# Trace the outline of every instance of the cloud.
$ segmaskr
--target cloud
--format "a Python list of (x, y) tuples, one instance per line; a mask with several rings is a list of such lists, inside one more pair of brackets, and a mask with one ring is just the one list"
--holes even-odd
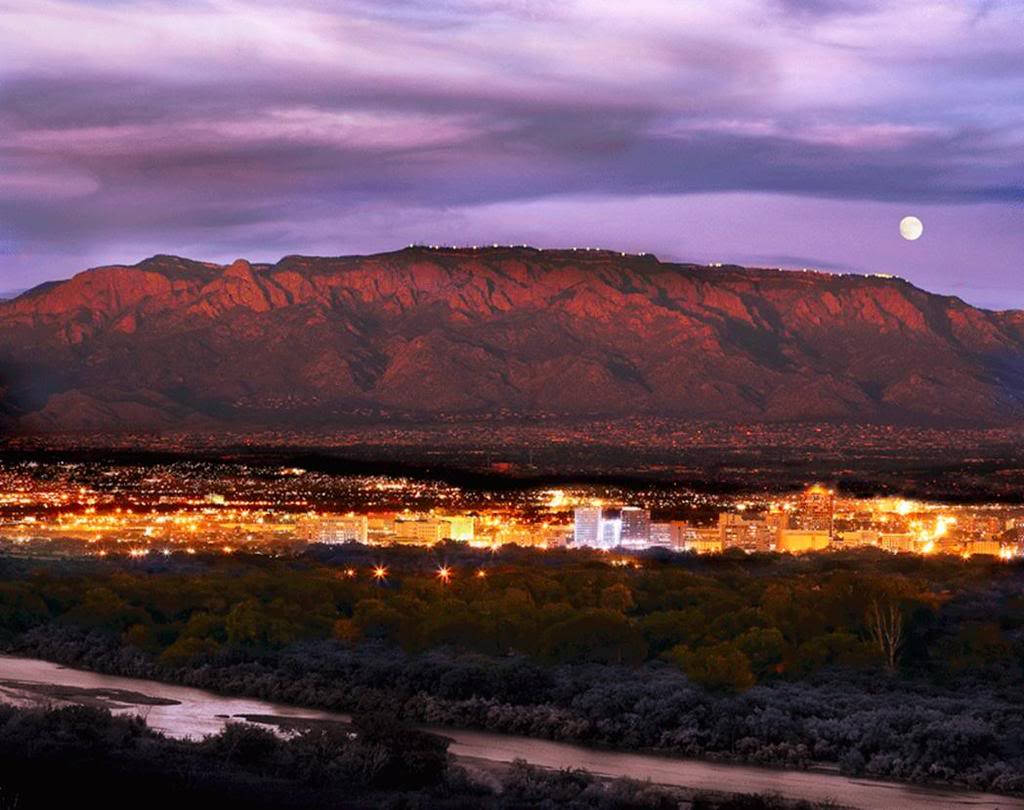
[(788, 12), (813, 16), (824, 16), (858, 14), (866, 13), (877, 8), (877, 4), (868, 0), (779, 0), (779, 5)]
[(0, 0), (0, 211), (8, 247), (2, 267), (39, 266), (36, 256), (63, 256), (66, 264), (132, 246), (187, 245), (204, 254), (249, 238), (254, 253), (321, 239), (333, 220), (369, 230), (357, 241), (391, 247), (388, 210), (437, 226), (450, 212), (510, 203), (527, 210), (534, 200), (587, 194), (620, 199), (730, 192), (916, 204), (1011, 203), (1024, 195), (1020, 150), (1024, 144), (1024, 48), (1011, 23), (1021, 3), (972, 4), (951, 0), (725, 0), (699, 5), (660, 0), (578, 2), (471, 0), (330, 3), (304, 0), (284, 6), (267, 0), (150, 0), (144, 3)]

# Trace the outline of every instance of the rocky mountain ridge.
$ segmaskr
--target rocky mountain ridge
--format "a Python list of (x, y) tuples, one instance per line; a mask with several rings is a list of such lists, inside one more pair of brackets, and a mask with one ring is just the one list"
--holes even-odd
[(954, 297), (931, 294), (897, 278), (662, 263), (654, 257), (595, 250), (538, 250), (530, 248), (440, 249), (413, 247), (391, 253), (333, 258), (289, 256), (272, 265), (240, 260), (225, 266), (168, 256), (85, 271), (66, 281), (50, 282), (0, 304), (0, 416), (8, 430), (55, 431), (117, 430), (340, 424), (360, 413), (399, 414), (409, 418), (500, 413), (573, 417), (647, 414), (724, 421), (888, 421), (913, 424), (997, 424), (1024, 417), (1024, 312), (979, 310)]

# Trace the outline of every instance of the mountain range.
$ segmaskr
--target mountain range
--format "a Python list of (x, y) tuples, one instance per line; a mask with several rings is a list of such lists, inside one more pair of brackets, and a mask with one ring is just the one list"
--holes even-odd
[(734, 422), (889, 422), (901, 424), (1002, 424), (1024, 418), (1024, 311), (984, 311), (953, 297), (928, 293), (899, 278), (666, 263), (650, 255), (630, 255), (602, 250), (541, 250), (525, 247), (439, 248), (415, 246), (386, 254), (332, 258), (289, 256), (271, 265), (238, 260), (225, 266), (161, 254), (132, 265), (101, 266), (0, 302), (0, 420), (8, 431), (58, 432), (332, 426), (371, 416), (400, 419), (627, 416), (641, 415)]

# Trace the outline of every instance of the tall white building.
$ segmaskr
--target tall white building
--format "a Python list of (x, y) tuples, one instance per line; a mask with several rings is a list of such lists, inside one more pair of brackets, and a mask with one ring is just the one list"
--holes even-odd
[(621, 516), (611, 516), (607, 513), (602, 516), (601, 523), (601, 537), (599, 547), (606, 550), (618, 547), (621, 543), (622, 520)]
[(597, 548), (601, 546), (602, 511), (601, 507), (577, 507), (574, 511), (574, 522), (573, 545)]
[(651, 527), (649, 511), (638, 507), (627, 507), (607, 509), (596, 507), (579, 507), (574, 510), (574, 520), (573, 545), (609, 550), (620, 546), (636, 549), (647, 548), (651, 543)]

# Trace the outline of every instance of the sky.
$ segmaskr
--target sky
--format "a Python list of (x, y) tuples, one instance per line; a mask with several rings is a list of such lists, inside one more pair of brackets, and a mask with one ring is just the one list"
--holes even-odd
[[(920, 286), (991, 308), (1024, 307), (1024, 0), (389, 0), (290, 0), (0, 0), (0, 291), (18, 289), (100, 264), (131, 263), (160, 252), (213, 261), (274, 261), (286, 254), (338, 255), (392, 250), (410, 243), (527, 243), (541, 247), (590, 246), (657, 254), (661, 259), (898, 274)], [(912, 243), (899, 238), (898, 221), (910, 213), (924, 221), (924, 236)]]

